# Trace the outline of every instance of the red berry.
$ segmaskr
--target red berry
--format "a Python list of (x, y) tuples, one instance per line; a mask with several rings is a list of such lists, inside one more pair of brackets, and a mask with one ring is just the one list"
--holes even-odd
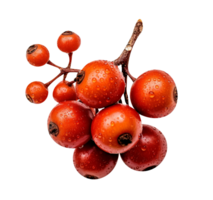
[(140, 137), (142, 130), (141, 120), (139, 114), (135, 110), (130, 107), (126, 105), (117, 104), (106, 108), (100, 111), (95, 117), (92, 123), (91, 131), (93, 139), (97, 146), (106, 152), (114, 154), (121, 153), (125, 152), (132, 148), (138, 141)]
[(78, 49), (81, 43), (81, 40), (79, 36), (73, 32), (71, 31), (66, 31), (60, 35), (57, 42), (58, 48), (62, 51), (66, 53), (70, 53)]
[(76, 88), (72, 85), (74, 84), (70, 85), (69, 86), (69, 82), (67, 81), (63, 81), (59, 83), (58, 83), (54, 89), (53, 93), (53, 97), (55, 100), (55, 101), (59, 102), (59, 103), (64, 101), (75, 100), (77, 99), (75, 89)]
[(103, 151), (97, 147), (93, 141), (90, 141), (82, 147), (75, 149), (74, 153), (73, 158), (74, 165), (77, 171), (83, 176), (90, 179), (98, 179), (104, 177), (110, 173), (112, 171), (116, 164), (118, 159), (118, 154), (109, 154)]
[(27, 86), (25, 94), (26, 92), (26, 95), (27, 99), (32, 103), (39, 104), (45, 101), (48, 95), (48, 90), (45, 85), (41, 82), (36, 81), (31, 83)]
[(48, 130), (50, 135), (55, 142), (62, 146), (70, 148), (74, 148), (79, 147), (83, 145), (91, 139), (91, 135), (90, 130), (93, 117), (94, 117), (92, 112), (90, 108), (83, 104), (79, 102), (75, 101), (65, 101), (61, 103), (60, 103), (52, 109), (48, 119)]
[(125, 164), (129, 167), (135, 170), (140, 171), (147, 171), (152, 169), (158, 166), (163, 160), (166, 154), (167, 150), (167, 143), (165, 138), (161, 132), (157, 129), (151, 126), (147, 125), (143, 125), (143, 129), (142, 136), (138, 142), (133, 148), (126, 152), (120, 155)]
[(120, 100), (121, 97), (124, 92), (125, 86), (124, 78), (118, 67), (113, 64), (113, 62), (111, 62), (100, 60), (102, 61), (95, 61), (88, 64), (80, 71), (77, 78), (76, 91), (78, 97), (82, 102), (91, 107), (96, 108), (100, 108), (108, 106), (113, 104)]
[(44, 46), (40, 44), (36, 44), (31, 46), (27, 49), (26, 55), (28, 62), (32, 65), (37, 67), (42, 66), (48, 62), (49, 60), (49, 53), (48, 49)]
[(138, 77), (136, 81), (133, 84), (131, 88), (130, 96), (132, 104), (136, 111), (143, 115), (147, 117), (156, 118), (163, 117), (171, 113), (174, 109), (176, 105), (177, 101), (177, 89), (175, 84), (173, 80), (168, 74), (163, 71), (159, 70), (152, 70), (145, 73)]

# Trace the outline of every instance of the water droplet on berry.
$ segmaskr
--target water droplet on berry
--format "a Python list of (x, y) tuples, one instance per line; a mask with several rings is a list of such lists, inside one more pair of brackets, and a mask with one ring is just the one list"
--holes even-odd
[(114, 80), (111, 76), (110, 81), (112, 84), (114, 81)]
[(109, 141), (110, 142), (112, 142), (112, 138), (110, 136)]
[(85, 90), (88, 90), (88, 86), (85, 86)]
[(105, 80), (102, 78), (99, 80), (102, 82)]
[(91, 80), (95, 83), (97, 81), (96, 78), (94, 78)]
[(148, 79), (148, 82), (152, 81), (150, 80), (152, 79)]
[(111, 126), (114, 126), (115, 124), (112, 120), (111, 122)]
[(96, 73), (99, 73), (99, 70), (96, 70)]
[(108, 103), (110, 102), (110, 98), (108, 97), (106, 100), (107, 104)]
[(108, 74), (110, 73), (110, 72), (108, 68), (104, 71)]
[(100, 90), (100, 86), (98, 84), (96, 87), (97, 90)]
[(155, 95), (153, 91), (150, 91), (149, 94), (150, 98), (154, 98)]
[(157, 82), (160, 82), (160, 78), (156, 79), (159, 81)]
[(157, 85), (154, 87), (157, 89), (160, 87)]
[(142, 151), (146, 151), (146, 148), (144, 147), (141, 148)]

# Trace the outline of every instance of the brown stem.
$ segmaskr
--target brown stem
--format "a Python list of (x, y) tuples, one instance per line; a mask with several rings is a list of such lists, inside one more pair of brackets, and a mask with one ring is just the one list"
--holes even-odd
[(74, 69), (62, 68), (61, 71), (63, 74), (71, 72), (77, 72), (77, 73), (81, 70), (77, 69)]
[(71, 68), (64, 68), (63, 71), (69, 74), (75, 74), (80, 73), (78, 72), (82, 69), (79, 67), (73, 67)]
[(68, 86), (72, 86), (74, 82), (75, 84), (76, 80), (74, 80), (67, 83)]
[(50, 59), (47, 64), (47, 66), (55, 69), (59, 70), (64, 66), (62, 65), (61, 65), (55, 62), (51, 59)]
[(128, 43), (122, 53), (114, 62), (115, 65), (127, 64), (129, 60), (130, 54), (132, 50), (135, 43), (135, 42), (142, 31), (143, 27), (143, 24), (141, 19), (139, 19), (136, 24), (133, 31), (132, 35)]
[(46, 81), (45, 83), (45, 87), (48, 88), (49, 88), (56, 82), (60, 79), (61, 79), (61, 77), (65, 74), (66, 74), (62, 68), (60, 71), (51, 78)]
[(128, 76), (130, 77), (133, 82), (137, 79), (131, 75), (129, 71), (125, 66), (123, 69)]
[[(72, 53), (68, 53), (69, 58), (69, 62), (67, 68), (68, 69), (72, 68), (71, 67), (72, 57), (73, 53), (71, 52)], [(65, 73), (63, 78), (64, 82), (66, 78), (68, 73)]]

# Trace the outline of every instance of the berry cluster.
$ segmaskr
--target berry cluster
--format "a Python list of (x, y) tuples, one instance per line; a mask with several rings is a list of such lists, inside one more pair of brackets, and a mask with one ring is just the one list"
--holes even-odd
[[(165, 157), (167, 150), (167, 143), (163, 134), (157, 129), (149, 125), (142, 124), (140, 114), (147, 117), (158, 118), (166, 116), (174, 110), (177, 102), (177, 88), (172, 78), (166, 72), (159, 70), (152, 70), (144, 73), (136, 79), (129, 72), (128, 65), (130, 54), (137, 38), (142, 31), (143, 27), (142, 21), (138, 20), (136, 24), (132, 35), (127, 45), (120, 56), (114, 61), (97, 60), (88, 64), (81, 70), (71, 68), (71, 63), (73, 52), (79, 48), (81, 41), (78, 35), (70, 31), (66, 31), (60, 35), (57, 42), (58, 48), (69, 55), (69, 62), (67, 67), (63, 68), (56, 65), (49, 60), (49, 52), (47, 48), (39, 44), (33, 45), (28, 48), (26, 55), (29, 63), (37, 67), (48, 64), (58, 68), (61, 72), (53, 79), (45, 84), (41, 82), (33, 82), (28, 85), (26, 91), (26, 96), (29, 101), (36, 104), (44, 102), (48, 95), (48, 86), (59, 77), (63, 75), (63, 81), (56, 86), (53, 92), (53, 98), (59, 103), (52, 110), (49, 115), (47, 125), (49, 133), (53, 140), (60, 145), (67, 148), (76, 148), (73, 157), (74, 166), (81, 175), (90, 179), (96, 179), (104, 177), (112, 171), (116, 164), (119, 154), (126, 165), (134, 170), (145, 171), (152, 169), (159, 165)], [(128, 105), (127, 82), (128, 75), (132, 79), (133, 83), (130, 93), (130, 98), (134, 109)], [(66, 75), (71, 72), (77, 72), (76, 78), (72, 81), (66, 81)], [(123, 104), (121, 98), (124, 93), (125, 105)], [(117, 67), (121, 65), (121, 71)]]

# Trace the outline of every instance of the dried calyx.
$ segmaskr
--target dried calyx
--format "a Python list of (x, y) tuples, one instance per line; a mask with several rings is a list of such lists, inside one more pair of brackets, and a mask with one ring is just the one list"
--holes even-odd
[(33, 103), (33, 99), (29, 96), (31, 95), (26, 94), (26, 98), (32, 103)]
[(85, 76), (85, 71), (81, 70), (82, 71), (79, 71), (76, 78), (75, 79), (76, 83), (79, 84), (82, 82)]
[(123, 146), (127, 146), (128, 144), (132, 143), (132, 135), (129, 134), (129, 133), (125, 133), (123, 134), (118, 137), (118, 141), (119, 145)]
[(92, 182), (99, 181), (99, 178), (95, 176), (87, 175), (86, 174), (83, 178), (84, 180)]
[(48, 129), (49, 133), (50, 134), (56, 136), (59, 134), (59, 129), (57, 125), (53, 122), (50, 122), (49, 125)]
[(173, 95), (175, 103), (177, 103), (178, 95), (177, 88), (175, 87), (173, 91)]
[(65, 31), (65, 32), (61, 34), (63, 35), (70, 35), (75, 34), (71, 31)]
[(39, 47), (36, 45), (31, 45), (27, 50), (27, 54), (31, 54)]
[(145, 174), (146, 173), (150, 173), (156, 170), (157, 168), (158, 170), (158, 166), (152, 166), (150, 167), (149, 167), (143, 170), (142, 173)]

